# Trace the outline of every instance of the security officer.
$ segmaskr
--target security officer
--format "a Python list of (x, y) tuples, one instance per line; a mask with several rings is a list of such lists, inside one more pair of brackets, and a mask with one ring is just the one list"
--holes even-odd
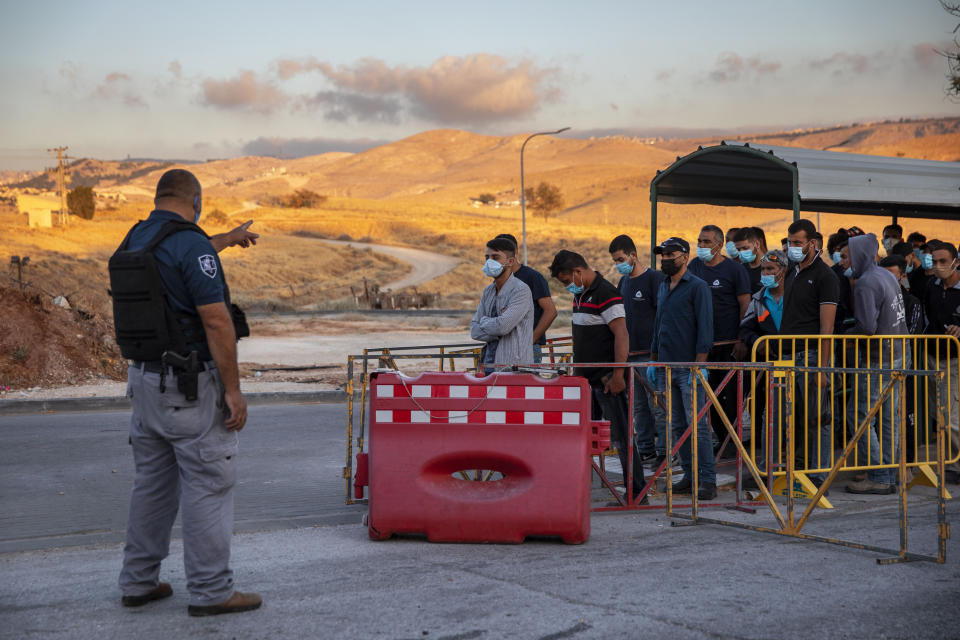
[[(234, 520), (234, 496), (238, 435), (247, 418), (246, 402), (240, 391), (234, 323), (227, 305), (228, 293), (217, 249), (236, 244), (247, 246), (256, 240), (246, 225), (210, 240), (198, 229), (180, 231), (162, 240), (153, 252), (171, 309), (183, 318), (194, 318), (195, 332), (186, 334), (188, 349), (197, 353), (200, 364), (193, 401), (178, 388), (177, 371), (162, 361), (134, 361), (128, 368), (128, 390), (133, 410), (130, 431), (136, 473), (130, 501), (123, 565), (119, 579), (123, 606), (134, 607), (172, 595), (170, 584), (157, 581), (161, 563), (168, 554), (172, 527), (181, 506), (185, 572), (190, 598), (188, 613), (194, 617), (253, 610), (261, 605), (260, 595), (235, 591), (229, 559)], [(154, 211), (128, 235), (127, 249), (144, 248), (167, 221), (198, 222), (201, 210), (201, 185), (195, 176), (187, 170), (175, 169), (164, 173), (157, 185)]]

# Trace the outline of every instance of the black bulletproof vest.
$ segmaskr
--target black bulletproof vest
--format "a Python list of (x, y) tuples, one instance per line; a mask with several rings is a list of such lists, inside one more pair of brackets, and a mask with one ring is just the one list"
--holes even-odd
[[(143, 361), (159, 360), (165, 351), (173, 351), (185, 356), (190, 352), (189, 345), (206, 343), (206, 337), (200, 317), (177, 312), (171, 307), (153, 252), (162, 241), (172, 235), (184, 231), (191, 231), (210, 238), (200, 227), (187, 221), (166, 221), (146, 246), (138, 250), (127, 249), (132, 233), (142, 221), (132, 228), (108, 262), (116, 339), (124, 358)], [(226, 304), (230, 307), (229, 292), (225, 287)]]

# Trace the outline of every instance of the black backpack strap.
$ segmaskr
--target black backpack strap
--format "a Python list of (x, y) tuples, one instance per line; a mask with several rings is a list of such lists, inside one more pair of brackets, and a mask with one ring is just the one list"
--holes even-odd
[(143, 249), (143, 251), (152, 252), (164, 240), (170, 236), (183, 231), (192, 231), (200, 234), (209, 240), (209, 236), (198, 226), (185, 220), (180, 221), (176, 220), (172, 220), (164, 223), (159, 230)]
[(126, 251), (131, 237), (134, 232), (144, 221), (140, 220), (130, 229), (119, 246), (117, 251)]

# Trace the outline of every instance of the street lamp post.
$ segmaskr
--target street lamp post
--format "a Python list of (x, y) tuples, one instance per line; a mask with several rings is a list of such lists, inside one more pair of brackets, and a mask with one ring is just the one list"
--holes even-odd
[(570, 127), (566, 127), (553, 131), (540, 132), (532, 134), (526, 138), (521, 147), (520, 160), (521, 182), (521, 200), (522, 222), (522, 235), (523, 257), (523, 263), (527, 265), (527, 248), (526, 235), (525, 212), (525, 195), (524, 166), (523, 157), (525, 146), (532, 138), (543, 135), (553, 135), (561, 133), (570, 129)]

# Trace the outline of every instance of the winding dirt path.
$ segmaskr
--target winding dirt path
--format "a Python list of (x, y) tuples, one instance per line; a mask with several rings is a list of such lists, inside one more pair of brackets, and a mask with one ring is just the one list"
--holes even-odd
[(401, 279), (382, 285), (381, 290), (388, 290), (397, 291), (404, 288), (418, 285), (445, 274), (454, 268), (462, 261), (458, 258), (411, 248), (347, 241), (319, 240), (324, 243), (345, 246), (351, 245), (362, 248), (369, 248), (373, 251), (387, 255), (407, 263), (412, 267), (411, 272)]

